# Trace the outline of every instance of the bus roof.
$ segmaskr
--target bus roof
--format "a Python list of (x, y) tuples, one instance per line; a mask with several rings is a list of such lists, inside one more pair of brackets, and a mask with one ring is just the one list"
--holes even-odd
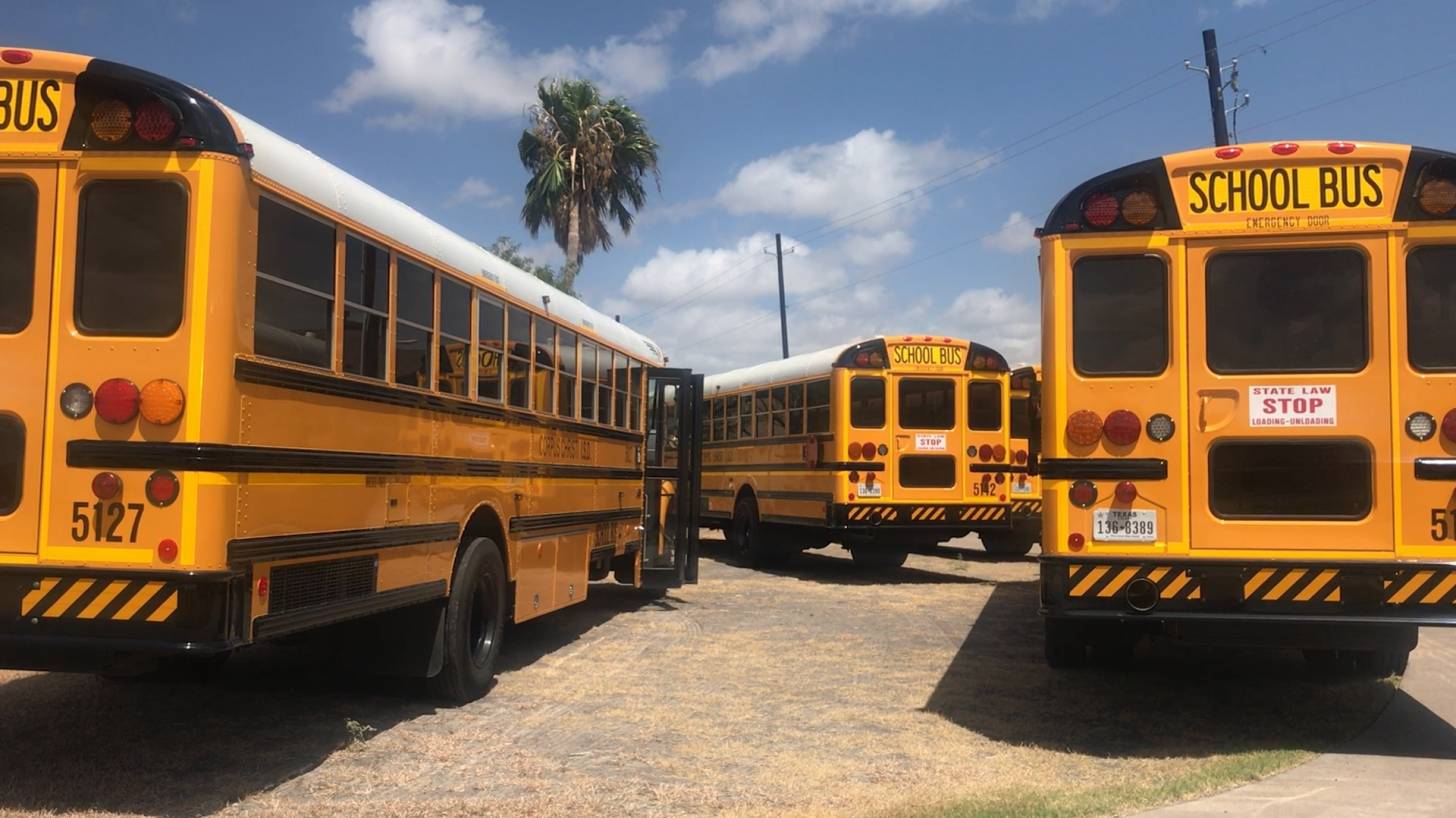
[(486, 249), (452, 231), (293, 142), (226, 106), (221, 106), (235, 121), (243, 140), (253, 146), (252, 168), (254, 172), (347, 218), (470, 276), (486, 279), (533, 308), (542, 308), (558, 322), (575, 324), (653, 364), (660, 365), (666, 361), (660, 349), (650, 339), (490, 253)]
[(705, 379), (705, 397), (712, 398), (715, 394), (828, 375), (837, 361), (848, 349), (874, 342), (881, 342), (880, 351), (884, 352), (886, 345), (905, 345), (928, 344), (937, 346), (976, 347), (977, 351), (987, 353), (1004, 366), (1004, 359), (994, 350), (967, 340), (940, 336), (891, 335), (864, 337), (816, 351), (711, 375)]

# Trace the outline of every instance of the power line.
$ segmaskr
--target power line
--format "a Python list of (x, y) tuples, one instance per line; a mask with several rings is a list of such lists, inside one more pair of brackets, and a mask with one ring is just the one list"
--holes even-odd
[(1456, 58), (1436, 65), (1347, 94), (1321, 102), (1303, 109), (1247, 127), (1246, 131), (1259, 129), (1358, 97), (1362, 96), (1438, 71), (1456, 66)]

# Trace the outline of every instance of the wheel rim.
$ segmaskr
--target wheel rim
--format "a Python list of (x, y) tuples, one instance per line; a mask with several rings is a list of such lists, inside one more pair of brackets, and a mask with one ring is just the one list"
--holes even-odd
[(482, 571), (476, 584), (470, 608), (469, 631), (469, 646), (472, 663), (477, 667), (485, 666), (492, 652), (495, 639), (495, 626), (497, 601), (495, 584), (492, 575), (488, 572)]

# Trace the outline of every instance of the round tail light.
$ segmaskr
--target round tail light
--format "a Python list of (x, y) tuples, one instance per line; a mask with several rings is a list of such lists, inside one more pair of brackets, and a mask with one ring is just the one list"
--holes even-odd
[(1069, 499), (1076, 507), (1087, 508), (1094, 504), (1098, 498), (1098, 491), (1096, 485), (1089, 481), (1080, 480), (1073, 483), (1069, 491)]
[(848, 447), (848, 456), (850, 460), (859, 460), (862, 450), (860, 445), (851, 443)]
[(1119, 213), (1119, 203), (1116, 197), (1105, 193), (1098, 193), (1087, 198), (1083, 204), (1083, 215), (1088, 223), (1096, 227), (1109, 227), (1117, 220)]
[(1121, 446), (1128, 446), (1136, 443), (1142, 432), (1142, 423), (1138, 416), (1128, 410), (1116, 410), (1109, 414), (1103, 426), (1103, 432), (1109, 442)]
[(1422, 184), (1418, 193), (1418, 203), (1422, 210), (1431, 215), (1442, 216), (1449, 214), (1456, 206), (1456, 182), (1441, 178), (1433, 178)]
[(856, 471), (851, 471), (848, 476), (849, 482), (852, 484), (859, 484), (859, 473)]
[(1092, 446), (1096, 444), (1103, 434), (1103, 420), (1098, 414), (1090, 410), (1079, 410), (1072, 413), (1068, 418), (1066, 426), (1066, 437), (1073, 443), (1080, 446)]
[(164, 562), (172, 562), (177, 558), (179, 550), (178, 545), (175, 540), (169, 539), (164, 539), (158, 543), (157, 550), (158, 557)]
[(131, 131), (133, 116), (131, 109), (126, 103), (116, 99), (107, 99), (96, 104), (92, 111), (90, 121), (90, 129), (97, 138), (106, 143), (118, 143), (127, 137)]
[(1006, 476), (1004, 472), (997, 472), (994, 476), (994, 480), (996, 484), (1001, 484), (1005, 482)]
[(861, 449), (862, 451), (861, 456), (865, 461), (873, 460), (876, 454), (877, 448), (876, 444), (870, 442), (862, 443)]
[(152, 143), (161, 143), (170, 138), (177, 129), (177, 122), (168, 106), (159, 100), (150, 100), (137, 108), (135, 122), (135, 131), (142, 140)]
[(140, 408), (140, 393), (135, 384), (125, 378), (113, 378), (102, 383), (95, 392), (95, 409), (102, 420), (115, 424), (127, 424), (136, 417)]
[(1069, 550), (1074, 551), (1081, 551), (1085, 545), (1085, 536), (1079, 533), (1073, 533), (1068, 536), (1067, 541)]
[(1441, 430), (1444, 437), (1452, 442), (1456, 442), (1456, 409), (1447, 412), (1443, 418), (1441, 425)]
[(1419, 442), (1429, 441), (1434, 435), (1436, 430), (1436, 424), (1433, 416), (1424, 412), (1415, 412), (1408, 417), (1406, 423), (1406, 429), (1409, 436)]
[(176, 500), (180, 493), (180, 484), (176, 475), (169, 471), (159, 470), (150, 475), (145, 484), (145, 492), (148, 499), (152, 504), (161, 507), (169, 506)]
[(1120, 503), (1126, 504), (1132, 502), (1138, 498), (1138, 491), (1134, 483), (1130, 481), (1125, 480), (1120, 482), (1115, 486), (1114, 493), (1115, 499)]
[(146, 384), (140, 391), (140, 413), (145, 420), (156, 425), (169, 425), (176, 422), (182, 415), (185, 403), (183, 391), (177, 383), (166, 379), (156, 379)]
[(978, 450), (978, 456), (981, 461), (988, 462), (992, 459), (994, 452), (990, 444), (982, 444)]
[(63, 413), (69, 418), (74, 420), (83, 418), (89, 414), (94, 404), (94, 395), (89, 387), (81, 383), (73, 383), (65, 387), (61, 395), (60, 404)]
[(115, 497), (121, 490), (122, 482), (119, 476), (112, 472), (101, 472), (93, 477), (91, 487), (94, 495), (101, 500), (109, 500)]
[(1151, 193), (1141, 190), (1135, 190), (1124, 197), (1122, 204), (1122, 215), (1125, 221), (1131, 225), (1138, 226), (1144, 226), (1150, 224), (1158, 213), (1158, 201)]
[(1000, 444), (998, 444), (993, 447), (993, 459), (999, 462), (1004, 460), (1006, 456), (1006, 450), (1004, 446)]
[(1016, 464), (1021, 465), (1028, 463), (1028, 453), (1023, 450), (1017, 450), (1014, 455), (1014, 460)]
[(1147, 423), (1147, 432), (1150, 438), (1157, 442), (1165, 442), (1173, 437), (1175, 426), (1173, 419), (1167, 414), (1159, 413), (1150, 417)]

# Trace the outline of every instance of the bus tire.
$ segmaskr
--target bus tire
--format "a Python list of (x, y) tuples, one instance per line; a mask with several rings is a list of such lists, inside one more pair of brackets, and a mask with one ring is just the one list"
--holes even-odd
[(854, 564), (865, 568), (885, 570), (902, 568), (908, 557), (908, 551), (881, 547), (859, 547), (849, 549)]
[(985, 551), (989, 554), (997, 556), (1027, 556), (1036, 541), (1036, 536), (1027, 531), (1013, 529), (1009, 530), (986, 531), (978, 532)]
[(1397, 649), (1354, 650), (1353, 659), (1356, 673), (1363, 677), (1375, 679), (1381, 679), (1394, 675), (1403, 675), (1407, 669), (1410, 651)]
[(465, 704), (485, 694), (493, 683), (495, 666), (501, 647), (507, 610), (505, 569), (500, 550), (494, 542), (486, 538), (476, 538), (468, 544), (455, 569), (446, 606), (443, 639), (443, 665), (439, 673), (431, 679), (431, 690), (440, 698), (454, 704)]
[(1088, 648), (1080, 629), (1069, 623), (1047, 617), (1044, 621), (1044, 654), (1048, 666), (1054, 669), (1065, 669), (1085, 667), (1088, 663)]
[(755, 500), (751, 494), (745, 492), (737, 498), (729, 531), (729, 541), (734, 557), (742, 564), (748, 567), (759, 568), (771, 566), (781, 561), (778, 548), (760, 522)]

